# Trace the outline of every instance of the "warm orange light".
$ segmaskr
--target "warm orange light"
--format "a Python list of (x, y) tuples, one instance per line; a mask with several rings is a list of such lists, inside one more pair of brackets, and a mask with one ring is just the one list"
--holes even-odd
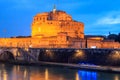
[(50, 79), (48, 78), (49, 76), (48, 69), (45, 69), (45, 80), (46, 80)]
[(104, 40), (104, 38), (102, 37), (91, 37), (87, 39), (99, 40)]
[(76, 50), (75, 53), (74, 57), (77, 58), (84, 58), (84, 52), (81, 50)]
[(3, 74), (3, 80), (8, 80), (8, 76), (6, 72), (6, 70)]
[(117, 74), (114, 78), (114, 80), (119, 80), (119, 76)]
[(27, 70), (25, 68), (23, 75), (24, 75), (24, 79), (26, 79), (27, 75)]
[(111, 59), (115, 61), (120, 60), (120, 51), (113, 51), (113, 52), (109, 57), (113, 58)]
[(49, 50), (46, 50), (46, 55), (52, 58), (53, 56), (53, 52)]
[(79, 77), (78, 73), (76, 73), (75, 80), (80, 80)]

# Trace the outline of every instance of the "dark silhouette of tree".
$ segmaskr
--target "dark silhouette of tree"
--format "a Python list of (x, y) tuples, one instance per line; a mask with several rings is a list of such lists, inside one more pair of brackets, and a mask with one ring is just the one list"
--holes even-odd
[(120, 42), (120, 32), (118, 35), (118, 42)]
[(118, 34), (109, 34), (107, 37), (107, 39), (117, 41), (115, 42), (120, 42), (120, 33)]
[(117, 41), (118, 35), (114, 34), (109, 34), (108, 37), (108, 39)]

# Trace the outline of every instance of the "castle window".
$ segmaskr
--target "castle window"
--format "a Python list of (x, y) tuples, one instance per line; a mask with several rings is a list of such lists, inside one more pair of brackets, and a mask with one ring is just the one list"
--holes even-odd
[(45, 22), (45, 18), (43, 16), (43, 22)]
[(49, 20), (48, 16), (47, 19), (48, 20)]
[(44, 16), (43, 19), (44, 20), (45, 20)]
[(38, 21), (38, 18), (35, 19)]

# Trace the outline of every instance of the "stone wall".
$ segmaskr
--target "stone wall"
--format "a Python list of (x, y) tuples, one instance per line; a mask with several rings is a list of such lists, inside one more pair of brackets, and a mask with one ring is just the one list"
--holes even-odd
[(64, 36), (67, 36), (63, 34), (60, 34), (60, 35), (56, 37), (52, 37), (48, 38), (49, 37), (41, 38), (0, 38), (0, 47), (26, 47), (41, 48), (120, 48), (120, 43), (112, 41), (97, 40), (93, 40), (77, 39), (70, 39)]

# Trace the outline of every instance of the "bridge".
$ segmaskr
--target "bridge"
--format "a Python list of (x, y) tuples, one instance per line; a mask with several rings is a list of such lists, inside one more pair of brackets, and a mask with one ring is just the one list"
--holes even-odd
[(37, 61), (37, 56), (36, 55), (38, 54), (34, 54), (29, 51), (29, 48), (23, 48), (9, 47), (1, 47), (0, 50), (0, 61), (11, 61), (9, 62), (14, 61), (12, 62), (16, 61), (20, 61), (33, 62), (37, 62), (38, 60)]
[(1, 47), (0, 50), (0, 61), (12, 61), (15, 62), (13, 61), (29, 62), (27, 63), (31, 62), (36, 63), (40, 61), (48, 62), (52, 62), (67, 63), (75, 63), (79, 64), (78, 63), (94, 64), (98, 64), (107, 65), (105, 64), (112, 65), (120, 65), (120, 49), (96, 49), (98, 48), (93, 49), (85, 48), (83, 49), (79, 48), (81, 49), (75, 48), (27, 48), (11, 47)]

